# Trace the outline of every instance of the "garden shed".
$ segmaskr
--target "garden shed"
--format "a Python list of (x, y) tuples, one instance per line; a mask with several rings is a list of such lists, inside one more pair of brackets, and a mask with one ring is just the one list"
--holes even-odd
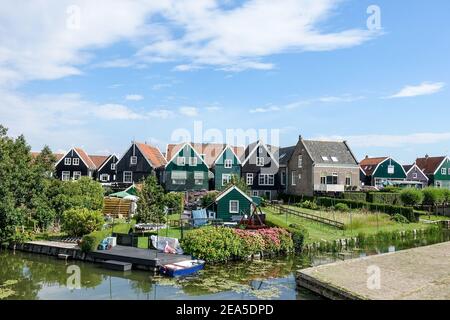
[(245, 215), (250, 216), (252, 211), (252, 205), (256, 205), (253, 201), (251, 197), (237, 187), (235, 186), (231, 186), (220, 193), (216, 198), (216, 218), (221, 219), (225, 221), (236, 220), (232, 218)]

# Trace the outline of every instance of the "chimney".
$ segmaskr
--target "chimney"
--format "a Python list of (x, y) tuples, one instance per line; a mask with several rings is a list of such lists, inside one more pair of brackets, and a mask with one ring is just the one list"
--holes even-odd
[(428, 153), (427, 155), (426, 153), (425, 158), (428, 159), (429, 157)]
[(299, 140), (302, 140), (302, 135), (299, 135)]
[(370, 157), (367, 155), (366, 154), (365, 159), (368, 159)]

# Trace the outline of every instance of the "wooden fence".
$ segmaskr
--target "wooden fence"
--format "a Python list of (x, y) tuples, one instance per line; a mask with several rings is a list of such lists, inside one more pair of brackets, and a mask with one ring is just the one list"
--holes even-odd
[(103, 214), (106, 215), (110, 215), (111, 217), (118, 218), (126, 218), (129, 216), (131, 208), (131, 201), (118, 198), (111, 197), (108, 197), (104, 198), (104, 203)]

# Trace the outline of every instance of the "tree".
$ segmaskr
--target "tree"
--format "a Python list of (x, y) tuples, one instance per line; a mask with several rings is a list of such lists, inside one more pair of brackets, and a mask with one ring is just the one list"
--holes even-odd
[(422, 190), (424, 196), (423, 203), (423, 204), (435, 207), (439, 205), (444, 203), (445, 199), (445, 195), (443, 189), (436, 188), (432, 187), (428, 187)]
[(400, 194), (401, 201), (407, 206), (415, 206), (421, 204), (424, 199), (424, 195), (421, 190), (416, 189), (412, 188), (409, 188), (402, 190)]
[(250, 190), (245, 180), (245, 179), (235, 175), (232, 175), (231, 178), (230, 182), (227, 184), (225, 188), (227, 188), (233, 185), (235, 186), (245, 193), (248, 194)]
[(165, 207), (164, 203), (165, 197), (162, 187), (158, 184), (155, 176), (149, 175), (143, 182), (141, 190), (138, 190), (138, 195), (139, 199), (137, 205), (137, 213), (136, 217), (138, 222), (142, 222), (147, 223), (152, 222), (161, 223), (165, 222)]
[(104, 223), (104, 219), (103, 214), (99, 211), (91, 210), (84, 208), (74, 208), (68, 210), (64, 212), (63, 226), (63, 230), (70, 235), (75, 236), (82, 236), (101, 229), (101, 228)]
[(165, 193), (164, 202), (165, 206), (170, 209), (172, 209), (172, 214), (182, 214), (184, 209), (184, 194), (180, 192), (170, 192), (166, 194)]

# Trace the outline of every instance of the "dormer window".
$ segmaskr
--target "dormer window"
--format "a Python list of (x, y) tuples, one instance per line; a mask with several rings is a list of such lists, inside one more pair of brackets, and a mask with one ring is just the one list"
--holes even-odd
[(338, 162), (338, 158), (333, 156), (331, 158), (333, 162)]
[(329, 158), (326, 156), (322, 156), (322, 160), (325, 161), (329, 161)]
[(230, 159), (226, 159), (224, 163), (224, 168), (232, 168), (232, 160)]
[(73, 158), (72, 164), (75, 166), (78, 166), (79, 164), (79, 158)]
[(130, 164), (132, 165), (136, 165), (137, 163), (137, 156), (131, 156), (130, 159)]
[(111, 163), (111, 170), (116, 170), (116, 163)]
[(72, 159), (70, 158), (65, 158), (64, 163), (66, 165), (71, 165), (72, 161)]
[(264, 157), (257, 157), (256, 160), (256, 165), (259, 166), (264, 166)]
[(185, 166), (186, 162), (186, 158), (184, 157), (178, 157), (177, 160), (177, 165), (180, 166)]
[(197, 164), (197, 157), (190, 157), (189, 160), (189, 165), (192, 166), (196, 166)]

